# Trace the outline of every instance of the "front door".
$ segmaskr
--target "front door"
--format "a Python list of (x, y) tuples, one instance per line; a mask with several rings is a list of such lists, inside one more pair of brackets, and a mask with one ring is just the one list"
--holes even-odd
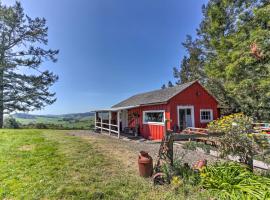
[(179, 125), (179, 130), (183, 130), (188, 127), (192, 127), (194, 126), (193, 119), (193, 113), (194, 115), (193, 107), (179, 107), (178, 109), (179, 123), (178, 121)]

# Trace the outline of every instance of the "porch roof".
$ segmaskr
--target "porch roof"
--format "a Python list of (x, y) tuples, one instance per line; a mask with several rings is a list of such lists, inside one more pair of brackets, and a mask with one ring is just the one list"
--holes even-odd
[(114, 112), (121, 110), (125, 110), (138, 107), (140, 106), (138, 105), (134, 106), (127, 106), (112, 108), (102, 109), (94, 110), (94, 112), (111, 112), (109, 111)]

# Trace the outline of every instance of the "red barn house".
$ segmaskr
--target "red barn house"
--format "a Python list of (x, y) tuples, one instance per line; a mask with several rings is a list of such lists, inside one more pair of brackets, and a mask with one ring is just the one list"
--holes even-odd
[(110, 133), (117, 133), (119, 138), (121, 133), (131, 133), (138, 134), (147, 139), (160, 140), (164, 134), (164, 126), (166, 121), (167, 127), (175, 132), (179, 132), (188, 127), (197, 127), (202, 128), (206, 127), (207, 123), (219, 117), (218, 102), (198, 81), (195, 81), (172, 87), (139, 94), (133, 96), (115, 105), (108, 109), (99, 110), (95, 111), (95, 126), (96, 130), (107, 131)]

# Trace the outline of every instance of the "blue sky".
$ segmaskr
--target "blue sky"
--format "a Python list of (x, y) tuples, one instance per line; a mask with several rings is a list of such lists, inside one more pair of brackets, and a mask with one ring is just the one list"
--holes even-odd
[[(50, 90), (57, 92), (57, 102), (54, 104), (34, 113), (43, 114), (58, 114), (78, 112), (85, 112), (95, 109), (108, 107), (134, 94), (160, 88), (163, 83), (173, 80), (172, 68), (178, 66), (185, 52), (181, 45), (187, 34), (194, 35), (202, 17), (201, 8), (208, 1), (204, 0), (131, 0), (42, 0), (35, 1), (30, 0), (21, 0), (22, 4), (27, 14), (32, 17), (46, 17), (49, 30), (49, 48), (60, 49), (59, 60), (56, 64), (47, 63), (43, 66), (59, 75), (59, 80)], [(14, 0), (1, 0), (5, 4), (13, 4)]]

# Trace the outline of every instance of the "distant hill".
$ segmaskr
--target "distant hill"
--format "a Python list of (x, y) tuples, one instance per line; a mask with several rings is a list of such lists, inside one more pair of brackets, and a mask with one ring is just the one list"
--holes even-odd
[(16, 114), (12, 114), (12, 117), (16, 118), (29, 119), (34, 119), (37, 117), (34, 115), (23, 113), (14, 113)]
[(93, 128), (94, 122), (94, 113), (92, 112), (88, 112), (84, 113), (76, 113), (57, 115), (37, 115), (25, 113), (16, 113), (12, 115), (23, 127), (36, 127), (35, 124), (39, 125), (40, 127), (40, 124), (43, 124), (42, 128), (43, 127), (45, 126), (50, 128), (67, 129), (84, 129), (88, 130), (92, 128)]
[(25, 113), (16, 113), (11, 115), (15, 118), (26, 119), (35, 119), (39, 117), (50, 118), (70, 118), (75, 119), (88, 117), (92, 117), (94, 116), (94, 112), (86, 112), (84, 113), (74, 113), (58, 115), (37, 115)]

